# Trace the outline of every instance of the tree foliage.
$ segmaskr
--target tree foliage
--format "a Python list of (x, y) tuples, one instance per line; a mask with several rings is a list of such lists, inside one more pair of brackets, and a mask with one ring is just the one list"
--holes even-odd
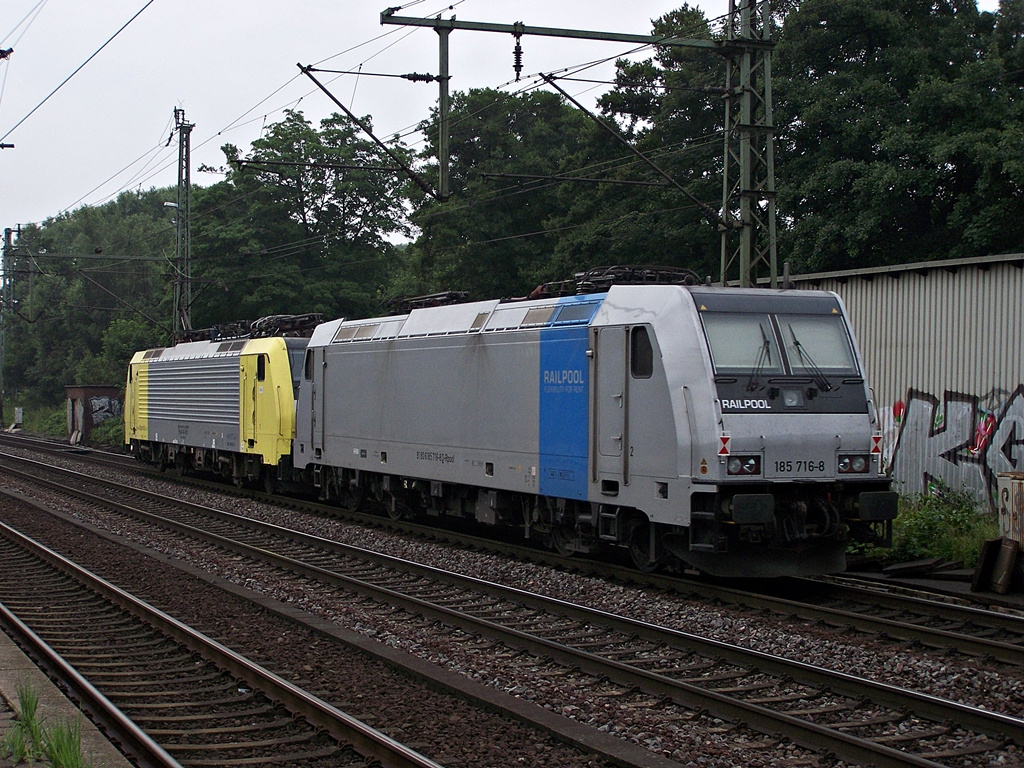
[(406, 180), (399, 172), (379, 169), (389, 162), (371, 140), (358, 136), (359, 129), (347, 118), (336, 114), (322, 121), (318, 130), (298, 112), (288, 111), (283, 121), (274, 125), (252, 145), (251, 154), (243, 161), (236, 146), (223, 147), (231, 170), (223, 182), (195, 192), (193, 211), (195, 302), (192, 322), (199, 327), (274, 314), (324, 313), (328, 317), (365, 315), (379, 305), (394, 255), (393, 237), (407, 235)]
[[(333, 115), (314, 126), (299, 111), (288, 112), (245, 152), (227, 144), (225, 179), (192, 192), (193, 324), (199, 327), (275, 314), (321, 312), (328, 317), (373, 315), (388, 297), (460, 288), (477, 298), (524, 296), (543, 281), (564, 279), (583, 269), (617, 263), (656, 263), (718, 274), (719, 234), (711, 221), (722, 200), (724, 62), (706, 49), (657, 45), (648, 59), (617, 61), (615, 82), (599, 97), (597, 115), (587, 115), (547, 85), (514, 93), (486, 88), (452, 94), (450, 149), (451, 197), (443, 202), (424, 196), (347, 117)], [(1024, 0), (1002, 0), (997, 13), (979, 13), (973, 0), (782, 0), (773, 5), (777, 44), (773, 54), (779, 258), (791, 260), (797, 273), (1024, 251)], [(130, 351), (170, 341), (175, 239), (166, 202), (176, 198), (174, 189), (123, 194), (111, 203), (61, 214), (22, 231), (9, 263), (15, 302), (6, 307), (6, 390), (44, 403), (57, 401), (65, 384), (119, 382)], [(685, 4), (651, 23), (653, 33), (666, 37), (711, 38), (721, 34), (696, 7)], [(394, 152), (436, 179), (437, 114), (422, 125), (428, 142), (418, 157), (395, 140)], [(556, 81), (567, 93), (580, 90), (578, 82)]]
[[(396, 263), (392, 237), (407, 234), (405, 178), (391, 170), (376, 170), (385, 163), (373, 142), (359, 137), (348, 118), (332, 115), (315, 128), (297, 112), (290, 112), (253, 145), (249, 162), (242, 162), (238, 149), (229, 145), (224, 148), (231, 169), (224, 181), (192, 191), (192, 317), (195, 328), (277, 314), (323, 312), (327, 317), (365, 315), (377, 309)], [(5, 310), (8, 336), (4, 374), (6, 394), (30, 405), (60, 401), (65, 384), (116, 384), (122, 382), (128, 359), (135, 350), (172, 342), (172, 287), (175, 280), (175, 230), (164, 203), (176, 199), (175, 188), (123, 194), (107, 205), (77, 209), (23, 230), (10, 256), (15, 302)]]
[(174, 244), (162, 205), (166, 196), (156, 190), (144, 193), (124, 193), (111, 203), (95, 208), (85, 208), (25, 228), (8, 258), (9, 276), (13, 305), (5, 308), (6, 339), (4, 377), (6, 395), (23, 394), (28, 403), (52, 403), (62, 398), (64, 385), (79, 383), (118, 384), (123, 380), (125, 359), (116, 351), (126, 343), (143, 347), (166, 339), (171, 323), (161, 324), (160, 318), (169, 315), (166, 290), (168, 243)]
[(1000, 16), (978, 12), (974, 0), (846, 0), (840, 3), (804, 3), (785, 18), (774, 63), (779, 133), (779, 206), (791, 226), (783, 230), (781, 247), (799, 271), (819, 271), (988, 254), (1020, 247), (1024, 238), (1024, 177), (1020, 176), (1022, 96), (1013, 57), (1020, 52), (1020, 0), (1005, 0)]
[[(479, 297), (524, 295), (541, 281), (550, 278), (550, 256), (557, 240), (550, 223), (564, 208), (561, 186), (529, 176), (556, 176), (563, 167), (574, 167), (586, 153), (584, 142), (588, 132), (584, 117), (555, 94), (537, 91), (518, 96), (487, 89), (454, 94), (451, 106), (450, 201), (424, 200), (412, 218), (422, 232), (409, 256), (407, 286), (412, 292), (442, 289), (470, 289)], [(433, 140), (424, 154), (436, 158), (437, 115), (424, 129)]]

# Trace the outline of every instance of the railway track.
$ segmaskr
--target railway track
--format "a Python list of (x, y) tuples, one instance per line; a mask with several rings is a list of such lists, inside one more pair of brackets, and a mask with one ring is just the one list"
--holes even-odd
[[(376, 515), (342, 510), (296, 499), (293, 504), (319, 514), (343, 515), (353, 520), (481, 548), (623, 582), (634, 583), (708, 601), (715, 601), (757, 611), (766, 611), (788, 619), (797, 618), (938, 649), (985, 658), (1024, 667), (1024, 616), (1019, 612), (996, 611), (949, 600), (910, 595), (886, 589), (885, 585), (858, 583), (851, 579), (836, 580), (780, 579), (777, 586), (757, 590), (743, 589), (667, 574), (643, 574), (627, 567), (566, 557), (515, 544), (484, 539), (452, 531), (443, 531), (406, 520), (386, 520)], [(76, 452), (76, 458), (104, 467), (151, 472), (126, 456), (96, 452)], [(28, 441), (32, 448), (56, 455), (68, 455), (67, 447), (43, 441)], [(225, 487), (199, 480), (199, 486), (223, 491)], [(241, 491), (256, 498), (268, 498), (264, 493)]]
[[(1024, 721), (1014, 718), (680, 632), (414, 564), (155, 495), (146, 499), (147, 511), (122, 507), (122, 512), (350, 593), (355, 601), (372, 599), (386, 611), (402, 610), (461, 630), (469, 638), (486, 638), (496, 652), (528, 652), (534, 659), (553, 659), (563, 670), (578, 669), (662, 700), (702, 709), (767, 733), (783, 733), (801, 745), (828, 750), (845, 760), (881, 765), (953, 765), (971, 757), (996, 757), (1009, 743), (1024, 744)], [(89, 485), (94, 494), (110, 484), (71, 473), (71, 483), (81, 495)], [(138, 495), (107, 488), (104, 493)], [(96, 496), (89, 503), (111, 504)]]
[(28, 647), (31, 654), (46, 660), (50, 669), (109, 726), (140, 764), (160, 767), (233, 765), (364, 766), (369, 758), (395, 768), (439, 768), (437, 764), (296, 687), (7, 526), (0, 523), (0, 618), (6, 630)]

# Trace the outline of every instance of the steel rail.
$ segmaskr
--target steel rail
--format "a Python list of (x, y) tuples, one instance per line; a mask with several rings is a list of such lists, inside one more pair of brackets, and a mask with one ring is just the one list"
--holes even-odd
[(40, 637), (0, 601), (0, 624), (27, 652), (41, 668), (67, 688), (82, 710), (88, 714), (93, 721), (101, 725), (109, 739), (120, 742), (122, 746), (142, 768), (182, 768), (179, 762), (172, 757), (73, 667), (69, 664)]
[(388, 768), (443, 768), (439, 764), (385, 735), (255, 663), (67, 559), (0, 521), (0, 532), (41, 559), (71, 575), (124, 610), (163, 632), (176, 641), (235, 675), (323, 730), (340, 743), (349, 744), (362, 755), (374, 758)]
[[(788, 598), (662, 574), (643, 573), (608, 562), (598, 562), (576, 557), (568, 558), (532, 548), (405, 521), (398, 522), (375, 515), (304, 501), (301, 506), (316, 512), (342, 516), (373, 525), (454, 541), (530, 560), (565, 566), (606, 578), (649, 585), (672, 592), (722, 600), (729, 603), (838, 626), (850, 626), (856, 629), (914, 642), (933, 648), (950, 648), (959, 652), (1024, 667), (1024, 645), (919, 625), (912, 622), (812, 604)], [(871, 586), (861, 587), (826, 580), (790, 579), (799, 587), (811, 586), (818, 592), (824, 591), (834, 597), (869, 603), (902, 611), (920, 610), (936, 618), (1024, 635), (1024, 617), (970, 606), (957, 605), (910, 596), (893, 594)], [(94, 451), (73, 450), (44, 441), (4, 436), (0, 441), (11, 444), (27, 442), (37, 449), (62, 455), (77, 454), (83, 460), (143, 472), (158, 477), (162, 474), (121, 455)], [(190, 482), (224, 493), (236, 494), (241, 492), (235, 487), (193, 478)], [(283, 499), (256, 491), (241, 491), (246, 496), (271, 499), (281, 504)], [(287, 499), (284, 503), (296, 506), (295, 499)]]
[[(820, 579), (802, 579), (797, 582), (805, 584), (819, 594), (838, 599), (870, 603), (874, 606), (898, 610), (920, 609), (924, 613), (952, 622), (977, 622), (978, 626), (985, 626), (1019, 634), (1024, 638), (1024, 616), (988, 610), (972, 606), (946, 603), (912, 595), (895, 594), (886, 590), (890, 586), (903, 587), (897, 583), (883, 581), (861, 580), (846, 576), (837, 582), (833, 576)], [(848, 581), (860, 581), (860, 583), (845, 583)]]
[[(934, 766), (938, 763), (740, 700), (533, 635), (342, 574), (177, 521), (96, 497), (78, 489), (63, 489), (90, 501), (121, 508), (128, 514), (285, 569), (404, 607), (410, 611), (451, 624), (469, 632), (480, 632), (588, 672), (669, 697), (690, 707), (709, 710), (717, 716), (744, 722), (771, 734), (782, 729), (801, 745), (818, 749), (825, 743), (837, 754), (847, 759), (882, 765)], [(252, 530), (258, 530), (333, 552), (372, 559), (401, 569), (464, 584), (474, 589), (586, 621), (596, 622), (671, 645), (687, 647), (702, 655), (725, 659), (731, 663), (789, 677), (805, 684), (823, 686), (856, 699), (865, 699), (941, 722), (953, 722), (980, 733), (1024, 743), (1024, 720), (885, 684), (859, 678), (664, 627), (660, 627), (559, 600), (406, 561), (187, 502), (173, 502), (202, 515), (226, 519)], [(109, 485), (100, 479), (80, 476), (84, 480)], [(156, 494), (160, 501), (168, 503), (167, 497)]]
[[(677, 593), (699, 595), (705, 598), (722, 600), (737, 605), (837, 626), (848, 626), (858, 630), (917, 643), (929, 648), (948, 648), (964, 654), (1024, 667), (1024, 645), (950, 630), (924, 626), (917, 623), (813, 604), (762, 593), (656, 574), (641, 574), (633, 570), (606, 563), (599, 564), (573, 557), (572, 566), (603, 577), (646, 584)], [(888, 594), (868, 589), (856, 592), (857, 588), (803, 579), (795, 582), (835, 591), (844, 589), (851, 600), (861, 596), (863, 601), (886, 605), (894, 610), (923, 610), (944, 620), (1002, 630), (1024, 636), (1024, 618), (982, 609)], [(404, 521), (399, 528), (437, 537), (443, 536), (519, 557), (565, 565), (566, 558), (512, 544), (445, 531)], [(391, 521), (375, 516), (345, 511), (345, 515), (377, 525), (396, 525)], [(304, 507), (339, 515), (338, 508), (306, 503)], [(102, 463), (122, 464), (111, 458), (98, 459)], [(223, 492), (223, 486), (214, 484), (215, 488)], [(155, 498), (165, 498), (154, 493)]]

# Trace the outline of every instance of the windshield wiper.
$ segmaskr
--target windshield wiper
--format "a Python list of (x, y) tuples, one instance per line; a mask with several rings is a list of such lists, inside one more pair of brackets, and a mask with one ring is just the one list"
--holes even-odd
[(833, 389), (831, 384), (820, 367), (816, 363), (797, 338), (791, 324), (787, 324), (793, 340), (793, 344), (799, 358), (804, 367), (810, 371), (816, 384), (821, 391), (827, 392)]
[(769, 339), (764, 330), (763, 325), (759, 323), (759, 328), (762, 336), (763, 342), (759, 350), (757, 359), (746, 388), (747, 391), (757, 391), (764, 388), (759, 379), (766, 365), (771, 366), (770, 343)]

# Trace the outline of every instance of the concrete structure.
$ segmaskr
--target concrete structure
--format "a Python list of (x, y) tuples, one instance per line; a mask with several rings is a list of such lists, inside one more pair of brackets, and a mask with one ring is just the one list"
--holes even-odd
[(69, 442), (76, 444), (86, 441), (92, 429), (108, 419), (122, 417), (122, 405), (121, 388), (110, 385), (70, 385), (65, 387), (67, 402), (67, 425)]

